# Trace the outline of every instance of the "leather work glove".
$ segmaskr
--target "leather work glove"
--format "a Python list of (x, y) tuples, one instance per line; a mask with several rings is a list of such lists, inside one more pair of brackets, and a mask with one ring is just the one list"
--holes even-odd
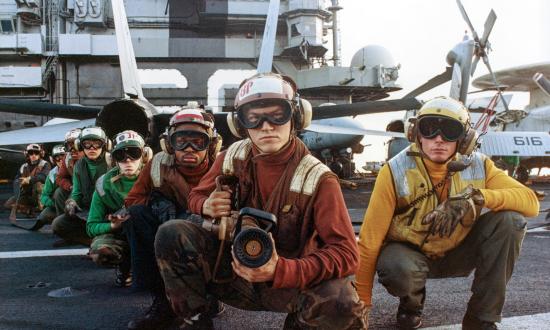
[(441, 237), (450, 237), (460, 222), (465, 227), (470, 227), (478, 217), (484, 204), (484, 197), (478, 189), (474, 189), (472, 185), (470, 185), (458, 194), (449, 198), (423, 217), (422, 222), (423, 225), (430, 225), (429, 232), (430, 235), (438, 235)]
[(77, 214), (75, 213), (83, 210), (78, 206), (78, 205), (76, 201), (72, 199), (68, 199), (65, 203), (65, 214), (69, 216), (74, 216)]

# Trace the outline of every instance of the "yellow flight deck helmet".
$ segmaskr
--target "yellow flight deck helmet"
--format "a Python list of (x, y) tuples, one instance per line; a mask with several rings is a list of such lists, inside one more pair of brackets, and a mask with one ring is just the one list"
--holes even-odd
[(438, 97), (425, 103), (420, 109), (416, 117), (409, 119), (407, 133), (407, 137), (410, 142), (417, 142), (419, 131), (422, 130), (420, 122), (424, 117), (424, 127), (430, 127), (431, 125), (426, 125), (426, 119), (430, 118), (441, 121), (445, 118), (453, 120), (440, 129), (433, 128), (427, 130), (430, 133), (422, 132), (424, 136), (441, 134), (445, 140), (458, 142), (457, 151), (463, 155), (470, 155), (477, 145), (478, 133), (471, 125), (471, 118), (468, 110), (462, 103), (449, 97)]

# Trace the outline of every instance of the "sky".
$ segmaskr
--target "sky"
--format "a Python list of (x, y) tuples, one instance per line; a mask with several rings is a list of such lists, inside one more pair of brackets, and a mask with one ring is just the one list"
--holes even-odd
[[(354, 53), (362, 47), (371, 44), (381, 45), (389, 50), (396, 62), (401, 64), (397, 83), (404, 87), (402, 91), (392, 93), (390, 98), (398, 98), (420, 85), (435, 75), (444, 71), (446, 64), (445, 58), (449, 50), (462, 39), (468, 27), (462, 17), (454, 0), (394, 0), (376, 1), (340, 0), (340, 4), (344, 9), (340, 11), (341, 33), (342, 65), (348, 66)], [(493, 51), (489, 55), (491, 66), (496, 71), (520, 65), (546, 61), (550, 61), (550, 1), (538, 0), (526, 0), (522, 1), (510, 0), (463, 0), (462, 2), (478, 35), (483, 34), (483, 25), (491, 7), (496, 12), (497, 19), (489, 39)], [(385, 155), (384, 138), (376, 137), (368, 137), (363, 140), (363, 144), (373, 144), (366, 148), (364, 153), (355, 157), (359, 169), (366, 161), (384, 160)], [(361, 118), (365, 128), (383, 130), (389, 121), (404, 116), (400, 113), (366, 115)], [(419, 96), (423, 101), (441, 95), (448, 95), (449, 83)], [(528, 95), (515, 95), (510, 106), (521, 109), (528, 101)], [(474, 78), (489, 73), (480, 60)], [(492, 94), (480, 94), (480, 96), (492, 96)]]

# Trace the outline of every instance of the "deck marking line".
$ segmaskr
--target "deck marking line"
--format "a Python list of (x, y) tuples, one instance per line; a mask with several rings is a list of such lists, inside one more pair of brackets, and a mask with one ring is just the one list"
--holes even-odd
[(45, 250), (18, 251), (0, 252), (0, 259), (24, 258), (35, 257), (40, 257), (63, 256), (71, 256), (86, 255), (90, 249), (86, 248), (81, 248), (79, 249), (67, 249)]

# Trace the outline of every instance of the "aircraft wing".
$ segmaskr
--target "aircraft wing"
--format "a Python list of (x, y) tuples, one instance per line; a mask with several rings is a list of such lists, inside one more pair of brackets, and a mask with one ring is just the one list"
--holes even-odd
[(78, 119), (76, 120), (84, 119), (95, 118), (101, 109), (99, 108), (75, 105), (54, 104), (45, 102), (28, 101), (0, 98), (0, 112), (7, 113), (15, 113), (19, 114), (43, 116), (55, 117), (73, 119)]
[(319, 133), (341, 134), (352, 135), (371, 135), (393, 137), (406, 137), (403, 133), (375, 130), (363, 129), (355, 127), (345, 127), (320, 124), (314, 122), (306, 128), (307, 131), (311, 131)]
[(353, 116), (366, 114), (390, 112), (402, 110), (408, 110), (419, 109), (422, 104), (415, 98), (405, 98), (401, 99), (382, 101), (372, 101), (358, 102), (350, 104), (341, 104), (318, 107), (313, 107), (312, 120), (321, 119), (334, 118), (348, 116)]
[(95, 119), (86, 119), (88, 120), (76, 121), (54, 125), (50, 125), (32, 128), (1, 132), (0, 135), (0, 146), (36, 143), (45, 143), (60, 142), (64, 141), (65, 133), (71, 129), (76, 128), (81, 128), (86, 126), (95, 125)]
[(550, 156), (550, 134), (546, 132), (509, 131), (488, 132), (480, 138), (481, 144), (480, 152), (490, 156)]

